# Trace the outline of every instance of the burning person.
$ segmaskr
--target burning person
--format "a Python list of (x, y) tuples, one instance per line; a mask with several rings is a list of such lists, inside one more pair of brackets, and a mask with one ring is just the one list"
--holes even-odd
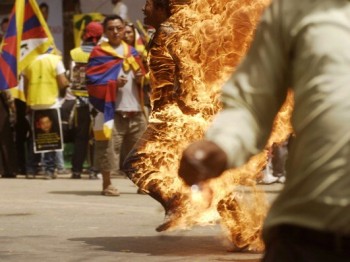
[(145, 16), (144, 23), (155, 28), (155, 33), (149, 45), (149, 57), (150, 79), (152, 91), (151, 98), (153, 105), (152, 111), (153, 121), (147, 130), (136, 148), (136, 152), (132, 152), (125, 164), (123, 169), (134, 183), (161, 203), (167, 211), (173, 200), (170, 200), (176, 196), (176, 187), (174, 192), (166, 193), (163, 188), (168, 184), (172, 184), (172, 181), (167, 181), (167, 176), (160, 173), (160, 170), (164, 165), (165, 158), (167, 153), (156, 150), (150, 150), (150, 147), (162, 142), (165, 144), (176, 142), (169, 137), (173, 135), (170, 131), (167, 138), (163, 136), (165, 131), (171, 128), (171, 120), (166, 117), (170, 107), (182, 110), (179, 112), (188, 112), (193, 111), (182, 101), (180, 93), (182, 92), (179, 81), (179, 64), (176, 58), (172, 54), (172, 43), (166, 42), (174, 32), (174, 28), (167, 21), (172, 14), (173, 8), (179, 4), (185, 5), (188, 1), (178, 2), (166, 0), (147, 0), (143, 10)]
[[(177, 228), (189, 228), (196, 224), (205, 225), (222, 220), (224, 225), (230, 232), (230, 240), (240, 247), (245, 247), (254, 242), (254, 249), (262, 249), (259, 243), (260, 229), (268, 207), (262, 194), (251, 194), (252, 200), (243, 205), (237, 200), (241, 193), (237, 191), (237, 187), (243, 185), (255, 188), (257, 176), (266, 164), (266, 156), (259, 156), (248, 165), (236, 172), (248, 174), (236, 176), (226, 175), (205, 189), (201, 187), (200, 194), (193, 194), (177, 175), (179, 159), (182, 151), (190, 142), (202, 138), (207, 127), (215, 114), (222, 107), (219, 100), (221, 87), (245, 54), (262, 11), (269, 2), (268, 0), (254, 1), (211, 0), (207, 1), (193, 0), (189, 1), (159, 0), (147, 0), (144, 9), (145, 23), (154, 27), (156, 31), (150, 44), (149, 57), (150, 78), (152, 91), (151, 96), (153, 108), (147, 130), (124, 164), (124, 170), (132, 181), (140, 188), (162, 204), (166, 213), (165, 223), (158, 227), (158, 231)], [(220, 187), (220, 190), (210, 190), (214, 187)], [(235, 191), (235, 198), (230, 196)], [(274, 141), (279, 141), (274, 137)]]
[[(224, 170), (244, 164), (250, 157), (263, 149), (272, 130), (274, 130), (273, 121), (287, 95), (288, 89), (292, 88), (295, 93), (295, 105), (293, 115), (293, 125), (295, 133), (289, 152), (285, 185), (270, 209), (264, 223), (263, 235), (266, 246), (263, 262), (288, 261), (350, 261), (349, 245), (350, 241), (350, 198), (349, 187), (350, 181), (348, 160), (350, 143), (349, 130), (350, 91), (349, 86), (350, 54), (349, 50), (350, 38), (348, 27), (350, 23), (350, 3), (346, 1), (300, 1), (276, 0), (265, 12), (253, 43), (246, 57), (224, 87), (223, 96), (224, 108), (216, 117), (206, 134), (205, 139), (193, 143), (184, 151), (179, 170), (179, 174), (188, 185), (206, 183), (221, 175)], [(238, 122), (241, 125), (227, 125), (229, 121)]]

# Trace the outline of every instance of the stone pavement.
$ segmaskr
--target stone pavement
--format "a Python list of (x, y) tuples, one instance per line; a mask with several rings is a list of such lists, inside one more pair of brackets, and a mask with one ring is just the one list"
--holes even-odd
[[(29, 180), (20, 175), (17, 179), (0, 179), (0, 261), (26, 262), (77, 261), (100, 261), (104, 262), (115, 261), (162, 261), (240, 261), (251, 262), (260, 261), (261, 254), (227, 252), (222, 240), (222, 232), (219, 226), (195, 228), (187, 231), (166, 232), (158, 233), (154, 229), (163, 222), (164, 212), (159, 203), (148, 196), (136, 194), (137, 189), (128, 178), (117, 177), (113, 178), (113, 182), (122, 194), (118, 197), (100, 196), (101, 180), (90, 180), (85, 177), (80, 180), (69, 179), (69, 175), (61, 176), (55, 180), (33, 179)], [(266, 186), (271, 198), (277, 195), (282, 186), (278, 184)]]

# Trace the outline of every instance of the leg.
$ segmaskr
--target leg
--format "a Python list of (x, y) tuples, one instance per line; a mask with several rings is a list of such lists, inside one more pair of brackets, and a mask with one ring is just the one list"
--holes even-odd
[(111, 175), (112, 166), (111, 163), (113, 159), (112, 155), (113, 151), (113, 140), (111, 139), (112, 140), (100, 141), (95, 141), (95, 149), (94, 153), (95, 153), (94, 159), (96, 160), (96, 164), (97, 168), (101, 171), (103, 180), (102, 183), (102, 190), (101, 194), (103, 195), (110, 196), (119, 196), (119, 192), (116, 188), (112, 186)]
[(82, 173), (84, 161), (85, 161), (87, 154), (89, 141), (90, 127), (91, 120), (90, 119), (90, 114), (88, 105), (83, 105), (76, 108), (76, 115), (77, 123), (74, 129), (74, 149), (72, 159), (72, 168), (73, 176), (78, 176)]

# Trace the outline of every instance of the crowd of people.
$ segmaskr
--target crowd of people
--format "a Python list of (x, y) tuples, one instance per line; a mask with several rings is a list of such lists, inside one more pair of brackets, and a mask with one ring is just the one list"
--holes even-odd
[[(42, 177), (46, 179), (55, 179), (57, 175), (70, 173), (72, 179), (81, 179), (83, 173), (87, 173), (90, 179), (97, 179), (101, 176), (103, 181), (102, 195), (118, 196), (119, 192), (111, 183), (111, 174), (122, 174), (120, 164), (146, 128), (151, 108), (149, 96), (149, 86), (147, 78), (146, 52), (146, 39), (131, 22), (123, 19), (121, 15), (127, 17), (127, 7), (119, 1), (112, 1), (116, 6), (114, 15), (107, 16), (103, 23), (93, 21), (85, 26), (81, 46), (71, 50), (70, 70), (66, 70), (60, 54), (52, 52), (53, 48), (38, 56), (21, 74), (21, 85), (23, 85), (26, 101), (11, 97), (10, 91), (1, 91), (0, 101), (1, 109), (0, 129), (2, 142), (1, 146), (0, 173), (3, 178), (14, 178), (20, 174), (28, 178)], [(104, 116), (107, 115), (105, 109), (99, 105), (100, 101), (93, 95), (100, 85), (113, 86), (114, 97), (113, 107), (115, 125), (111, 126), (110, 134), (104, 134), (103, 129)], [(72, 147), (71, 160), (64, 159), (64, 144)], [(40, 9), (46, 21), (49, 13), (49, 6), (42, 2)], [(60, 121), (52, 121), (52, 112), (58, 112)], [(54, 140), (59, 142), (56, 149), (48, 150)], [(95, 76), (95, 70), (107, 70), (106, 76), (101, 76), (101, 71)], [(2, 31), (6, 31), (5, 24), (9, 22), (5, 18), (1, 24)], [(115, 75), (108, 76), (110, 67), (114, 68)], [(68, 171), (64, 164), (69, 161), (72, 169)], [(60, 128), (53, 130), (52, 125), (59, 123)], [(99, 58), (104, 62), (98, 65)], [(49, 136), (45, 134), (54, 133)], [(38, 115), (42, 116), (39, 120)]]
[[(2, 177), (15, 177), (22, 174), (27, 178), (34, 178), (41, 174), (47, 179), (54, 179), (58, 175), (71, 173), (71, 179), (81, 179), (83, 173), (87, 173), (90, 179), (98, 179), (101, 175), (103, 179), (103, 195), (119, 195), (118, 190), (111, 185), (111, 174), (115, 173), (124, 175), (122, 168), (122, 164), (138, 139), (145, 130), (151, 110), (150, 93), (150, 86), (146, 75), (147, 69), (147, 41), (151, 37), (143, 35), (137, 29), (134, 24), (128, 21), (127, 7), (122, 1), (112, 0), (114, 16), (107, 17), (103, 24), (96, 22), (89, 23), (84, 30), (81, 46), (71, 50), (71, 66), (67, 72), (59, 55), (48, 52), (37, 57), (30, 66), (21, 73), (26, 96), (26, 103), (19, 99), (13, 99), (8, 91), (2, 91), (1, 96), (1, 105), (6, 114), (2, 114), (1, 127), (2, 137), (6, 142), (2, 143), (0, 160)], [(94, 130), (101, 122), (104, 115), (102, 108), (91, 106), (95, 98), (90, 96), (87, 90), (89, 85), (93, 88), (97, 81), (93, 75), (94, 59), (89, 60), (90, 55), (96, 46), (102, 48), (98, 52), (105, 52), (104, 60), (110, 56), (118, 69), (116, 71), (119, 75), (116, 82), (115, 120), (116, 125), (112, 129), (111, 139), (101, 138), (101, 130)], [(61, 136), (62, 150), (37, 152), (34, 123), (32, 119), (34, 111), (48, 108), (59, 109), (61, 121)], [(261, 182), (266, 184), (284, 181), (283, 166), (281, 173), (275, 177), (272, 159), (270, 156)], [(121, 59), (122, 70), (120, 70), (118, 59), (129, 55), (135, 56), (140, 68), (136, 70), (131, 63), (131, 71), (124, 66), (129, 62)], [(72, 144), (71, 170), (66, 170), (64, 155), (64, 144)], [(45, 3), (41, 3), (40, 8), (46, 22), (49, 14), (49, 6)], [(4, 34), (9, 21), (6, 17), (1, 23), (1, 29)], [(44, 76), (46, 80), (41, 82), (36, 80)], [(165, 15), (159, 23), (166, 20), (168, 15)], [(126, 45), (134, 49), (127, 51)], [(157, 0), (154, 4), (156, 10), (158, 4)], [(148, 25), (158, 24), (151, 21)], [(105, 81), (99, 74), (99, 79)], [(46, 84), (41, 86), (38, 82)], [(148, 8), (149, 4), (144, 7)]]
[[(349, 203), (349, 180), (347, 160), (349, 152), (349, 126), (347, 108), (350, 104), (350, 94), (348, 90), (350, 59), (349, 49), (350, 39), (350, 2), (341, 0), (301, 1), (275, 0), (265, 11), (249, 52), (223, 89), (223, 108), (214, 119), (203, 140), (195, 142), (185, 149), (179, 166), (179, 175), (188, 186), (198, 185), (221, 175), (225, 170), (243, 165), (255, 153), (262, 150), (272, 129), (273, 119), (284, 101), (290, 88), (295, 92), (295, 107), (293, 115), (293, 126), (295, 133), (283, 144), (272, 146), (267, 167), (275, 166), (271, 174), (286, 184), (271, 208), (264, 225), (263, 236), (266, 246), (265, 261), (349, 261), (350, 232)], [(46, 53), (39, 56), (22, 72), (27, 103), (13, 99), (8, 91), (2, 91), (0, 98), (0, 126), (2, 177), (14, 177), (18, 174), (35, 175), (40, 164), (44, 166), (45, 178), (54, 179), (57, 166), (56, 151), (49, 150), (43, 154), (36, 154), (33, 150), (33, 121), (27, 121), (36, 110), (61, 108), (62, 116), (66, 126), (63, 137), (71, 131), (75, 150), (72, 162), (72, 178), (79, 180), (90, 144), (92, 131), (94, 153), (90, 165), (101, 172), (103, 180), (102, 195), (119, 196), (119, 191), (111, 184), (111, 174), (115, 168), (120, 169), (120, 165), (145, 130), (150, 109), (147, 85), (147, 67), (144, 62), (144, 48), (139, 44), (136, 31), (132, 24), (125, 23), (121, 14), (107, 16), (102, 25), (94, 22), (86, 26), (82, 44), (79, 48), (72, 50), (72, 68), (68, 81), (61, 58), (57, 54)], [(158, 29), (158, 34), (169, 32), (163, 23), (170, 16), (168, 0), (147, 0), (145, 7), (146, 19)], [(156, 109), (161, 109), (172, 97), (173, 87), (161, 90), (163, 99), (155, 100)], [(43, 133), (51, 132), (51, 120), (44, 116), (38, 124)], [(113, 1), (118, 12), (127, 10), (117, 1)], [(280, 156), (282, 162), (276, 163), (272, 156)], [(287, 168), (283, 169), (289, 150)], [(240, 125), (226, 125), (229, 121)], [(160, 15), (146, 17), (148, 13)], [(180, 104), (182, 111), (188, 109)], [(65, 113), (65, 102), (69, 113)], [(160, 43), (153, 41), (153, 47)]]

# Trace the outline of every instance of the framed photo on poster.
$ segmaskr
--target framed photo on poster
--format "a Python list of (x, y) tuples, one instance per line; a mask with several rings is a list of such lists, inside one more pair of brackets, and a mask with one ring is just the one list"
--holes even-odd
[(43, 153), (53, 151), (63, 151), (63, 137), (62, 133), (60, 112), (58, 108), (53, 108), (51, 109), (46, 109), (34, 110), (32, 116), (32, 121), (34, 152), (37, 153)]

